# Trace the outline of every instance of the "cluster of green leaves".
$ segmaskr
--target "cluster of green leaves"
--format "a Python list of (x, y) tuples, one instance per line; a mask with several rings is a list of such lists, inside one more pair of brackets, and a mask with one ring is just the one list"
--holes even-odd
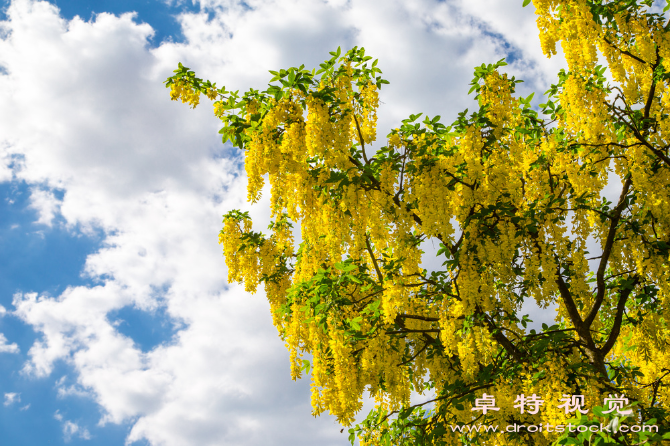
[(223, 89), (217, 90), (216, 84), (211, 82), (208, 80), (204, 80), (195, 76), (195, 72), (189, 68), (184, 66), (180, 61), (177, 69), (173, 71), (175, 74), (167, 78), (164, 82), (167, 88), (171, 88), (174, 83), (178, 80), (182, 81), (200, 93), (204, 94), (211, 90), (216, 90), (222, 93), (225, 94), (225, 86)]
[[(593, 407), (594, 417), (590, 418), (580, 413), (579, 417), (570, 419), (565, 423), (573, 426), (557, 439), (556, 445), (585, 445), (594, 446), (611, 444), (625, 446), (652, 444), (670, 440), (670, 429), (666, 426), (657, 426), (658, 420), (653, 417), (639, 424), (640, 419), (634, 411), (638, 403), (635, 402), (625, 409), (633, 411), (628, 415), (621, 415), (615, 410), (607, 410), (603, 407)], [(630, 426), (639, 426), (640, 432), (630, 431)], [(580, 432), (581, 425), (587, 428)], [(622, 432), (622, 425), (626, 427)]]
[[(259, 125), (267, 112), (278, 100), (294, 95), (298, 91), (304, 95), (320, 99), (329, 105), (332, 115), (349, 113), (348, 107), (334, 96), (336, 90), (335, 83), (338, 78), (347, 74), (347, 65), (351, 65), (356, 86), (362, 86), (372, 82), (379, 88), (389, 82), (380, 76), (383, 72), (377, 67), (378, 59), (371, 62), (372, 56), (365, 56), (365, 48), (354, 47), (343, 55), (339, 46), (337, 51), (331, 52), (331, 58), (320, 65), (320, 69), (306, 70), (303, 65), (270, 72), (273, 76), (267, 89), (263, 91), (250, 89), (242, 95), (238, 91), (227, 91), (224, 87), (216, 90), (216, 85), (196, 77), (194, 72), (180, 63), (174, 75), (165, 80), (166, 87), (170, 87), (178, 80), (186, 84), (195, 91), (205, 94), (212, 88), (217, 91), (220, 108), (224, 113), (221, 117), (224, 125), (219, 132), (222, 136), (222, 143), (229, 141), (236, 147), (243, 149), (249, 140), (247, 129)], [(251, 123), (246, 122), (247, 105), (252, 101), (259, 106), (258, 112), (251, 115)], [(354, 99), (359, 103), (363, 102), (359, 91), (354, 91)], [(301, 102), (303, 109), (306, 110), (305, 97)]]

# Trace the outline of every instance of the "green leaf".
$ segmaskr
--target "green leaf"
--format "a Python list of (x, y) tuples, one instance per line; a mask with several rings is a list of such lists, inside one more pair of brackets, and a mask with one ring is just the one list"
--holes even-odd
[(300, 370), (304, 370), (306, 374), (309, 374), (311, 367), (310, 361), (308, 360), (302, 360), (303, 364), (303, 366)]
[(530, 1), (532, 0), (524, 0), (522, 7), (526, 7), (529, 3), (530, 5)]

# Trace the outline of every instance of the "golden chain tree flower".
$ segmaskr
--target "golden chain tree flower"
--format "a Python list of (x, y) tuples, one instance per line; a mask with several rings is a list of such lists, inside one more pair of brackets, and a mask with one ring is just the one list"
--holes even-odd
[[(376, 62), (359, 47), (342, 54), (339, 49), (315, 71), (301, 67), (275, 72), (266, 91), (230, 92), (198, 77), (182, 64), (166, 82), (172, 96), (196, 107), (201, 93), (214, 100), (215, 115), (223, 121), (222, 136), (244, 151), (249, 200), (256, 203), (267, 180), (270, 186), (272, 223), (267, 233), (253, 232), (250, 215), (236, 210), (226, 214), (220, 237), (231, 281), (243, 282), (250, 293), (263, 285), (273, 313), (273, 320), (290, 353), (293, 379), (311, 374), (313, 414), (329, 411), (344, 425), (352, 426), (367, 391), (377, 404), (367, 418), (348, 432), (363, 445), (527, 445), (668, 442), (670, 423), (670, 24), (662, 14), (650, 13), (651, 1), (534, 0), (543, 51), (550, 58), (560, 43), (569, 68), (559, 73), (538, 113), (527, 98), (514, 96), (517, 80), (499, 72), (505, 61), (476, 67), (471, 92), (476, 92), (479, 109), (469, 116), (465, 110), (450, 127), (441, 123), (439, 116), (422, 120), (414, 114), (387, 135), (387, 145), (372, 153), (370, 146), (375, 139), (379, 89), (386, 83)], [(557, 309), (556, 324), (529, 331), (520, 309), (526, 300)], [(593, 425), (606, 418), (615, 429), (609, 432), (504, 431), (505, 425)], [(437, 241), (443, 270), (429, 272), (421, 267), (423, 241)], [(616, 429), (621, 421), (656, 425), (658, 433), (627, 433)], [(600, 408), (605, 400), (633, 403), (622, 419)], [(603, 188), (618, 176), (621, 196), (613, 204), (603, 197)], [(424, 403), (410, 404), (412, 392), (427, 396)], [(533, 401), (534, 410), (519, 411), (519, 401)], [(500, 426), (498, 431), (465, 428), (479, 425)], [(294, 229), (303, 241), (295, 245)], [(595, 242), (599, 252), (588, 252)]]

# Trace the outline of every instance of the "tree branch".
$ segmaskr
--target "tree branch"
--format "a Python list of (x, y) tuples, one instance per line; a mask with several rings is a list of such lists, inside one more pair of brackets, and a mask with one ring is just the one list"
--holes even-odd
[(397, 317), (413, 319), (421, 320), (426, 321), (439, 321), (439, 318), (427, 317), (416, 315), (402, 314), (397, 316)]
[(611, 253), (617, 231), (617, 227), (623, 211), (627, 204), (626, 198), (632, 182), (630, 175), (624, 183), (618, 203), (612, 215), (609, 229), (602, 255), (596, 275), (597, 291), (595, 301), (591, 310), (584, 321), (585, 328), (588, 329), (595, 319), (605, 297), (606, 287), (604, 276)]
[(581, 335), (583, 331), (582, 327), (584, 324), (575, 303), (569, 290), (559, 271), (557, 274), (557, 280), (556, 280), (559, 290), (560, 294), (569, 316), (573, 324), (577, 331)]
[(358, 134), (360, 143), (361, 145), (361, 151), (366, 165), (369, 163), (365, 150), (364, 142), (360, 128), (355, 112), (352, 111), (352, 115), (353, 115)]
[(644, 61), (644, 60), (634, 55), (628, 51), (618, 48), (615, 44), (611, 42), (605, 37), (602, 38), (611, 46), (623, 54), (628, 56), (637, 61), (646, 65), (649, 62)]
[(614, 345), (619, 335), (623, 314), (627, 300), (634, 288), (640, 282), (640, 277), (636, 275), (630, 287), (623, 290), (620, 294), (619, 301), (617, 305), (617, 309), (613, 326), (609, 336), (604, 346), (600, 349), (603, 357), (607, 355)]
[(438, 333), (442, 330), (438, 329), (401, 329), (403, 330), (391, 331), (386, 331), (386, 334), (396, 334), (415, 333), (428, 333), (433, 332)]
[(659, 48), (656, 44), (656, 62), (652, 66), (652, 83), (650, 89), (645, 106), (644, 113), (645, 119), (648, 119), (656, 88), (656, 81), (654, 78), (654, 72), (658, 67), (661, 60), (659, 52)]
[(380, 270), (372, 248), (371, 244), (369, 240), (369, 237), (366, 233), (366, 247), (372, 260), (375, 269), (378, 276), (379, 281), (381, 286), (383, 283), (383, 275)]

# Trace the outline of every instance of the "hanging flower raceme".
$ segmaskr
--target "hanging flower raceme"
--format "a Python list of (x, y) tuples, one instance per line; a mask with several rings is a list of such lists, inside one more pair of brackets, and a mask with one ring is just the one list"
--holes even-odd
[[(223, 121), (222, 138), (244, 151), (249, 201), (258, 203), (266, 181), (270, 183), (270, 226), (265, 232), (255, 231), (248, 213), (228, 212), (220, 238), (231, 281), (242, 282), (250, 293), (264, 286), (275, 324), (289, 352), (292, 378), (311, 375), (313, 413), (331, 412), (344, 426), (353, 424), (366, 391), (376, 404), (368, 417), (348, 432), (363, 445), (458, 445), (588, 444), (591, 425), (621, 422), (659, 429), (649, 434), (600, 432), (607, 441), (628, 444), (661, 440), (668, 428), (670, 393), (670, 279), (670, 91), (668, 23), (640, 2), (594, 2), (583, 0), (535, 0), (542, 50), (554, 56), (559, 42), (568, 63), (539, 105), (516, 94), (517, 80), (504, 72), (505, 61), (476, 67), (471, 92), (475, 92), (479, 109), (445, 127), (439, 116), (411, 115), (377, 145), (377, 112), (382, 72), (361, 47), (335, 53), (316, 70), (300, 67), (272, 72), (271, 85), (264, 91), (228, 92), (200, 79), (182, 65), (167, 82), (173, 97), (196, 106), (201, 93), (214, 100), (215, 115)], [(553, 315), (554, 323), (532, 325), (525, 313), (529, 301)], [(509, 431), (509, 426), (571, 425), (585, 430)], [(606, 187), (619, 188), (616, 203), (605, 198)], [(499, 426), (502, 430), (476, 429), (472, 426)], [(623, 413), (606, 410), (616, 402)]]

